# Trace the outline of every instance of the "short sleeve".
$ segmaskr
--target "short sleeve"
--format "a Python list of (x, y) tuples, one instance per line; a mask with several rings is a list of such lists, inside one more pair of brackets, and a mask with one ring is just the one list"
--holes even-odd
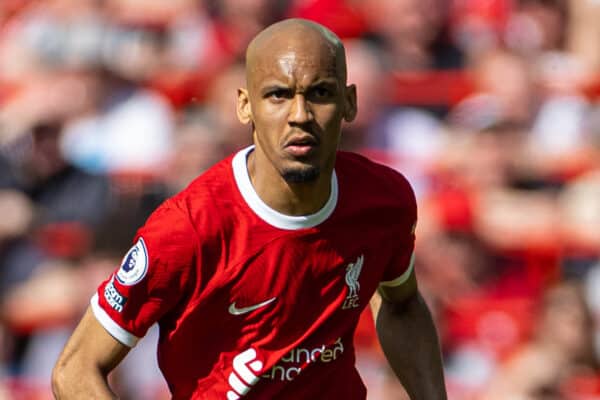
[(92, 309), (97, 319), (111, 335), (124, 344), (130, 347), (134, 346), (139, 338), (144, 336), (149, 327), (173, 308), (187, 291), (188, 287), (194, 280), (198, 243), (196, 233), (185, 212), (169, 200), (151, 215), (147, 222), (137, 233), (134, 244), (124, 256), (120, 266), (101, 284), (91, 300)]
[(380, 283), (380, 286), (392, 287), (399, 286), (406, 282), (413, 272), (415, 259), (414, 253), (415, 243), (415, 233), (417, 222), (417, 206), (414, 192), (408, 182), (404, 177), (400, 177), (400, 179), (396, 179), (396, 185), (398, 189), (397, 197), (400, 201), (399, 206), (399, 212), (396, 217), (398, 222), (399, 230), (395, 231), (396, 236), (392, 239), (394, 255), (386, 269)]
[(399, 286), (406, 282), (413, 272), (415, 259), (414, 250), (414, 244), (415, 238), (414, 233), (406, 240), (400, 241), (396, 255), (386, 270), (379, 286), (392, 287)]

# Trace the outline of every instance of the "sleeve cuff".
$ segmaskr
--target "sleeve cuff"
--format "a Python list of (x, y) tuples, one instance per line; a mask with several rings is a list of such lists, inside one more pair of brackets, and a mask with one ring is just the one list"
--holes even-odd
[(113, 337), (123, 344), (129, 347), (133, 347), (138, 343), (139, 338), (119, 326), (99, 304), (98, 295), (97, 293), (91, 298), (90, 302), (93, 313), (99, 322), (106, 330)]
[(414, 270), (415, 256), (414, 251), (410, 259), (409, 265), (405, 272), (401, 275), (393, 280), (380, 282), (380, 287), (396, 287), (401, 285), (406, 282)]

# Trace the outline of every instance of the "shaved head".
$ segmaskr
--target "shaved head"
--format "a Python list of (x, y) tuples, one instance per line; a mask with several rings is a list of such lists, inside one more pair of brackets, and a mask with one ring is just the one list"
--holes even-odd
[(332, 66), (341, 82), (345, 84), (347, 78), (345, 54), (344, 46), (338, 36), (328, 29), (321, 25), (305, 19), (287, 19), (271, 25), (259, 33), (250, 43), (246, 52), (246, 64), (247, 84), (251, 87), (252, 76), (256, 69), (261, 67), (262, 63), (287, 51), (294, 51), (301, 48), (306, 48), (325, 53), (331, 58)]

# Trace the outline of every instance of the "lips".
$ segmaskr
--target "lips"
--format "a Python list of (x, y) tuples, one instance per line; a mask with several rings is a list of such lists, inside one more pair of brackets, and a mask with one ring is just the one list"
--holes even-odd
[(314, 136), (308, 135), (303, 135), (299, 136), (294, 136), (289, 139), (284, 146), (287, 152), (296, 157), (302, 157), (307, 156), (314, 151), (314, 149), (318, 146), (319, 142)]
[(316, 146), (318, 145), (318, 141), (314, 136), (308, 135), (302, 135), (300, 136), (294, 136), (287, 141), (285, 145), (285, 147), (294, 146)]

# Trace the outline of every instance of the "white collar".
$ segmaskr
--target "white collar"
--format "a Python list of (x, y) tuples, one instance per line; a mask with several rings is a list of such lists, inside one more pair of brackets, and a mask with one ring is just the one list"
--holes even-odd
[(313, 214), (302, 216), (291, 216), (283, 214), (271, 208), (263, 202), (256, 192), (251, 182), (247, 167), (247, 157), (250, 152), (254, 150), (254, 145), (241, 150), (233, 157), (232, 164), (236, 184), (248, 206), (262, 219), (269, 224), (277, 228), (291, 230), (310, 228), (320, 224), (326, 220), (333, 212), (336, 206), (338, 197), (338, 183), (335, 171), (333, 171), (331, 178), (331, 187), (329, 199), (326, 203), (320, 210)]

